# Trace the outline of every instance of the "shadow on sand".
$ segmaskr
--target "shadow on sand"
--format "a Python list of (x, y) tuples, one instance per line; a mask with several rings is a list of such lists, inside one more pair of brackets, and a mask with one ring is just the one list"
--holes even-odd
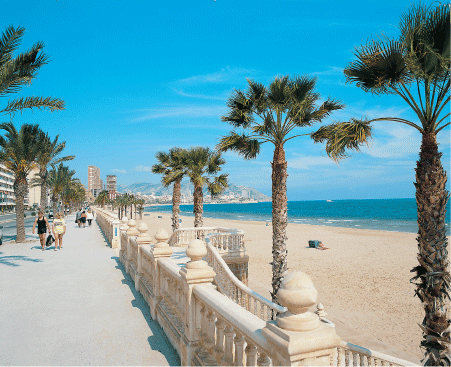
[(149, 307), (140, 293), (136, 291), (133, 280), (126, 272), (125, 268), (116, 255), (111, 258), (116, 261), (117, 265), (116, 268), (120, 270), (124, 278), (121, 283), (128, 285), (135, 299), (131, 302), (133, 307), (138, 308), (142, 313), (149, 327), (152, 332), (152, 336), (148, 337), (148, 342), (152, 350), (159, 351), (166, 359), (170, 366), (180, 366), (180, 360), (177, 353), (168, 340), (164, 332), (156, 321), (151, 318)]

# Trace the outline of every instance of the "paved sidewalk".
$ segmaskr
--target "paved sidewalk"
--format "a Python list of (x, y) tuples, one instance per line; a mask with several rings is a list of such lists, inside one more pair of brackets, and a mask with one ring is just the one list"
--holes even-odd
[(38, 241), (22, 244), (10, 243), (0, 246), (0, 365), (181, 365), (177, 354), (158, 325), (151, 319), (148, 307), (141, 295), (135, 291), (131, 278), (126, 274), (115, 253), (107, 244), (96, 223), (90, 228), (78, 228), (73, 215), (67, 217), (67, 231), (64, 237), (62, 250), (54, 251), (54, 245), (42, 252)]

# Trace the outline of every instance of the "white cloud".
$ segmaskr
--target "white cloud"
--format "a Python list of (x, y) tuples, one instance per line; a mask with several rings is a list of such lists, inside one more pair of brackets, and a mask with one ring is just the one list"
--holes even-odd
[(142, 172), (151, 172), (152, 170), (152, 168), (151, 167), (139, 165), (140, 166), (135, 167), (135, 171)]
[(232, 82), (238, 78), (242, 80), (245, 78), (255, 74), (256, 72), (255, 70), (242, 68), (235, 68), (228, 66), (218, 71), (213, 73), (194, 76), (189, 77), (184, 79), (178, 80), (177, 83), (185, 84), (189, 84), (222, 83), (228, 83)]
[(343, 75), (343, 71), (344, 69), (342, 67), (330, 66), (329, 65), (328, 69), (322, 71), (318, 71), (309, 73), (310, 75), (317, 76), (337, 76), (337, 75), (341, 76)]
[(308, 169), (313, 166), (334, 165), (336, 164), (331, 159), (327, 157), (317, 156), (304, 156), (300, 154), (293, 153), (294, 157), (287, 159), (288, 169)]
[(185, 97), (202, 99), (215, 100), (227, 101), (227, 96), (225, 95), (221, 96), (217, 96), (200, 94), (195, 94), (185, 93), (183, 90), (179, 89), (181, 90), (174, 89), (175, 92), (181, 96)]
[(161, 118), (169, 118), (179, 116), (188, 117), (192, 117), (221, 116), (227, 112), (227, 107), (222, 105), (220, 106), (195, 106), (173, 107), (169, 107), (150, 109), (144, 109), (136, 111), (144, 113), (142, 116), (132, 119), (129, 123), (135, 123)]
[(116, 169), (112, 169), (112, 172), (115, 173), (127, 174), (127, 171), (125, 170)]

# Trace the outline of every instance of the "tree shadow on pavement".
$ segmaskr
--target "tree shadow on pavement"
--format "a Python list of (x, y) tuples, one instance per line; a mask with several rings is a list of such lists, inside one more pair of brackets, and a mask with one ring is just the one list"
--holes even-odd
[[(21, 265), (14, 262), (23, 261), (37, 262), (41, 262), (44, 260), (39, 259), (35, 259), (29, 258), (26, 256), (15, 256), (11, 255), (13, 256), (0, 256), (0, 260), (0, 265), (5, 265), (15, 267), (19, 266)], [(4, 253), (0, 252), (0, 255)]]
[(152, 350), (160, 352), (171, 366), (180, 366), (180, 360), (178, 354), (172, 346), (163, 330), (159, 325), (157, 321), (153, 320), (151, 316), (149, 306), (140, 293), (136, 291), (133, 280), (126, 272), (124, 265), (120, 262), (118, 257), (114, 256), (110, 258), (117, 262), (116, 270), (117, 269), (121, 270), (123, 277), (122, 283), (128, 285), (135, 299), (131, 302), (132, 306), (138, 308), (142, 313), (148, 325), (152, 332), (152, 336), (148, 336), (148, 342)]

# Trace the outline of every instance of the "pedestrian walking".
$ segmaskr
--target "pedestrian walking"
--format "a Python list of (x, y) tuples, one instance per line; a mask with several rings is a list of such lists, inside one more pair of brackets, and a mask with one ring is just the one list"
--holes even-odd
[(87, 219), (89, 227), (91, 227), (92, 223), (93, 217), (92, 211), (89, 209), (87, 213)]
[(61, 249), (62, 247), (62, 242), (64, 233), (65, 235), (66, 229), (66, 222), (63, 218), (61, 212), (58, 212), (53, 222), (53, 231), (55, 238), (55, 252), (58, 248)]
[(37, 226), (37, 233), (39, 237), (41, 246), (43, 251), (45, 250), (45, 246), (46, 236), (47, 230), (50, 234), (50, 227), (47, 218), (45, 218), (44, 214), (45, 213), (41, 210), (38, 211), (38, 216), (35, 220), (32, 228), (32, 232), (34, 235), (36, 226)]
[(83, 210), (80, 218), (80, 221), (83, 226), (83, 228), (85, 228), (87, 217), (86, 211)]
[(81, 218), (82, 210), (80, 207), (76, 213), (76, 222), (78, 225), (78, 227), (81, 227), (81, 223), (80, 218)]

